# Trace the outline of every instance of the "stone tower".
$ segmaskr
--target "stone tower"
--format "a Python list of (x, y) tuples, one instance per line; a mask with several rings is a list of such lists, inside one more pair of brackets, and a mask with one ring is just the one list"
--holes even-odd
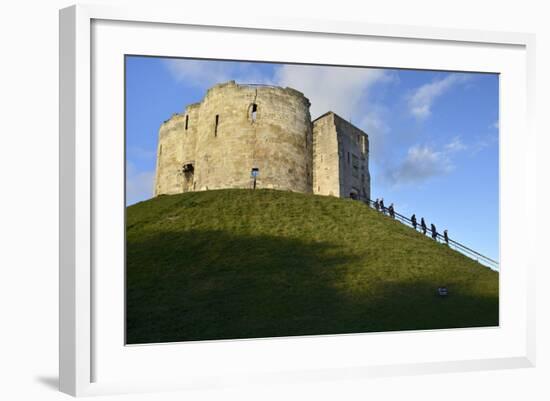
[(330, 111), (312, 122), (309, 111), (310, 102), (302, 93), (290, 88), (260, 85), (242, 85), (232, 81), (211, 87), (201, 102), (188, 105), (183, 113), (176, 114), (162, 124), (159, 131), (154, 195), (168, 194), (224, 188), (251, 188), (251, 172), (257, 170), (256, 187), (366, 199), (370, 198), (370, 176), (368, 170), (368, 138), (365, 133)]
[(368, 136), (361, 130), (332, 112), (327, 112), (313, 121), (313, 163), (314, 167), (313, 184), (313, 190), (314, 194), (328, 195), (366, 200), (370, 198), (369, 147)]

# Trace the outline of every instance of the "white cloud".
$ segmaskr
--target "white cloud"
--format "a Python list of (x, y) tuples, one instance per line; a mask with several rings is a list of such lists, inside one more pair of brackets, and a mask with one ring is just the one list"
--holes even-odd
[(174, 79), (196, 87), (207, 88), (217, 83), (234, 80), (238, 83), (252, 83), (267, 84), (285, 87), (291, 87), (300, 91), (311, 101), (310, 113), (313, 119), (328, 111), (332, 111), (338, 114), (343, 118), (349, 119), (354, 115), (365, 115), (364, 111), (360, 109), (360, 102), (368, 97), (368, 89), (378, 82), (389, 82), (397, 78), (395, 74), (382, 69), (304, 65), (283, 64), (275, 66), (273, 77), (269, 76), (255, 63), (231, 62), (216, 62), (200, 60), (176, 59), (170, 59), (165, 61), (167, 67)]
[(134, 165), (128, 160), (126, 171), (126, 204), (129, 205), (151, 198), (153, 195), (154, 175), (154, 171), (138, 171)]
[(449, 152), (456, 152), (464, 150), (468, 149), (467, 148), (467, 146), (461, 141), (460, 137), (457, 136), (452, 139), (452, 141), (445, 145), (445, 150)]
[(418, 184), (426, 181), (433, 177), (445, 175), (453, 171), (455, 167), (451, 158), (457, 153), (469, 149), (457, 136), (439, 150), (427, 145), (415, 145), (410, 147), (405, 158), (397, 167), (389, 168), (387, 167), (383, 174), (383, 178), (393, 186), (398, 186), (410, 184)]
[(277, 68), (274, 79), (276, 85), (292, 87), (304, 93), (311, 103), (310, 111), (313, 119), (328, 111), (333, 111), (345, 119), (349, 119), (359, 111), (360, 101), (368, 95), (368, 89), (378, 82), (389, 82), (392, 78), (391, 74), (381, 69), (375, 69), (344, 67), (296, 65), (283, 65)]
[(431, 115), (431, 111), (434, 101), (456, 84), (467, 81), (469, 76), (462, 74), (455, 73), (446, 76), (445, 78), (435, 80), (430, 83), (421, 86), (414, 91), (408, 98), (408, 104), (409, 112), (415, 117), (420, 120), (425, 119)]
[(256, 83), (271, 84), (270, 78), (261, 73), (257, 64), (252, 63), (234, 62), (214, 62), (206, 60), (170, 59), (164, 61), (168, 69), (175, 80), (183, 82), (189, 85), (206, 89), (218, 83), (235, 80), (241, 83)]
[[(363, 118), (359, 122), (358, 127), (362, 129), (368, 134), (371, 159), (375, 162), (379, 162), (382, 163), (387, 160), (388, 156), (392, 149), (392, 142), (389, 137), (390, 127), (386, 121), (389, 121), (388, 110), (384, 107), (377, 104), (371, 103), (363, 114)], [(396, 133), (398, 136), (400, 133)]]
[(407, 155), (401, 164), (394, 169), (387, 172), (387, 177), (392, 185), (410, 184), (423, 182), (432, 177), (449, 173), (454, 168), (448, 156), (445, 152), (437, 151), (428, 146), (418, 146), (416, 145), (409, 148)]

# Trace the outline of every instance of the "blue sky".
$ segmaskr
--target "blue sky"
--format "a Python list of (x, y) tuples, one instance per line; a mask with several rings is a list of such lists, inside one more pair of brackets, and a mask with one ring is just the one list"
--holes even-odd
[(129, 56), (126, 60), (126, 103), (127, 203), (131, 204), (152, 197), (156, 145), (159, 126), (174, 113), (183, 111), (186, 105), (201, 100), (207, 88), (216, 83), (234, 79), (239, 83), (261, 83), (292, 87), (301, 91), (310, 99), (312, 119), (330, 109), (364, 130), (370, 137), (371, 198), (383, 197), (386, 204), (393, 202), (397, 211), (406, 215), (416, 214), (417, 218), (425, 217), (429, 225), (432, 221), (440, 232), (448, 228), (450, 237), (498, 261), (499, 223), (499, 168), (498, 113), (499, 75), (491, 74), (280, 64), (177, 59)]

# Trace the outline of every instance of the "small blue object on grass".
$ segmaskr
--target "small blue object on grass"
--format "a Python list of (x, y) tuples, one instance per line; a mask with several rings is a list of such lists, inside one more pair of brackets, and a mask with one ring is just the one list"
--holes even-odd
[(448, 296), (448, 291), (447, 287), (439, 287), (438, 290), (438, 295), (443, 297)]

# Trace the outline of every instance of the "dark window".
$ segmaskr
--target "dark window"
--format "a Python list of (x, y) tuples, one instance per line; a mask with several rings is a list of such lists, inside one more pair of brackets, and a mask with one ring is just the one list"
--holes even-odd
[(186, 115), (185, 124), (185, 130), (189, 129), (188, 128), (188, 125), (189, 115)]
[(352, 155), (352, 175), (357, 178), (358, 178), (359, 174), (358, 169), (359, 171), (359, 160), (357, 156), (356, 155)]
[(351, 153), (347, 152), (347, 158), (348, 166), (350, 163), (350, 154)]
[(219, 120), (219, 115), (216, 115), (215, 118), (215, 124), (214, 135), (217, 136)]
[(257, 118), (257, 112), (258, 108), (257, 104), (253, 103), (250, 108), (250, 120), (253, 122), (255, 122)]

